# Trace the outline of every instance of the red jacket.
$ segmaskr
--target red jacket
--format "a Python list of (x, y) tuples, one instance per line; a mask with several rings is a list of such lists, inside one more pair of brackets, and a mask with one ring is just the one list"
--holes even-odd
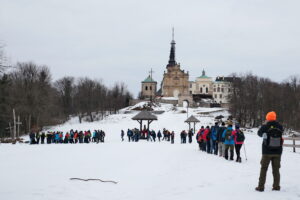
[(207, 139), (207, 136), (210, 130), (211, 129), (205, 129), (203, 135), (202, 133), (202, 138), (206, 143)]
[(198, 132), (197, 135), (197, 140), (199, 143), (202, 139), (201, 133), (206, 129), (201, 128)]
[(232, 132), (232, 136), (234, 137), (234, 143), (237, 144), (242, 144), (245, 142), (241, 141), (243, 142), (238, 142), (236, 141), (237, 135), (237, 129)]

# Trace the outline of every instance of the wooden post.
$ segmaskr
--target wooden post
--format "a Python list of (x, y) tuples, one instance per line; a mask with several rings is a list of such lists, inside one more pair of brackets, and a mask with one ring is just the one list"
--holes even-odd
[(17, 124), (17, 138), (21, 137), (20, 136), (20, 124), (21, 126), (22, 122), (20, 122), (20, 116), (18, 116), (18, 119), (16, 120), (18, 120), (16, 124)]
[(12, 137), (13, 134), (12, 129), (10, 121), (9, 124), (10, 136)]
[(142, 133), (142, 120), (138, 120), (138, 121), (140, 124), (140, 130)]
[(12, 139), (14, 140), (16, 136), (16, 122), (15, 109), (13, 109), (13, 135)]
[(293, 135), (293, 146), (294, 144), (293, 149), (294, 154), (296, 151), (295, 143), (295, 139)]
[[(31, 115), (29, 115), (28, 124), (28, 131), (30, 134), (31, 130)], [(80, 121), (80, 123), (81, 123), (81, 122)]]

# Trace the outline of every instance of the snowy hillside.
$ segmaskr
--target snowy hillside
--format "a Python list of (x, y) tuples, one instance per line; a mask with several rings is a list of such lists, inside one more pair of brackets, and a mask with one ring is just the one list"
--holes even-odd
[[(76, 118), (62, 125), (52, 127), (51, 130), (67, 131), (71, 129), (86, 130), (103, 129), (106, 133), (106, 143), (92, 144), (52, 144), (37, 145), (19, 144), (15, 145), (7, 144), (0, 144), (0, 194), (1, 200), (39, 200), (43, 199), (56, 200), (91, 200), (96, 199), (113, 200), (177, 200), (190, 199), (255, 200), (271, 200), (300, 199), (300, 154), (291, 152), (290, 148), (285, 148), (282, 158), (281, 179), (282, 190), (278, 192), (271, 191), (272, 187), (271, 169), (269, 169), (265, 193), (259, 193), (254, 190), (258, 182), (261, 153), (261, 138), (257, 137), (255, 130), (246, 133), (246, 151), (248, 160), (246, 162), (244, 148), (242, 152), (243, 163), (228, 161), (218, 156), (207, 154), (199, 151), (195, 141), (191, 144), (179, 144), (179, 132), (188, 129), (188, 125), (184, 121), (187, 117), (187, 113), (182, 113), (185, 108), (178, 108), (175, 112), (170, 105), (164, 104), (154, 109), (165, 111), (163, 114), (157, 115), (158, 119), (151, 124), (151, 129), (157, 130), (165, 128), (175, 132), (175, 145), (165, 141), (153, 143), (144, 141), (136, 143), (122, 142), (120, 138), (120, 131), (139, 126), (137, 122), (130, 119), (139, 112), (133, 111), (126, 115), (124, 111), (130, 111), (132, 107), (123, 109), (122, 114), (112, 115), (102, 121), (79, 124)], [(210, 125), (214, 124), (214, 117), (220, 115), (229, 116), (228, 112), (219, 108), (198, 108), (189, 110), (189, 115), (193, 114), (202, 122), (195, 127)], [(113, 180), (119, 182), (117, 184), (92, 181), (88, 182), (69, 180), (71, 178), (99, 178), (105, 180)]]

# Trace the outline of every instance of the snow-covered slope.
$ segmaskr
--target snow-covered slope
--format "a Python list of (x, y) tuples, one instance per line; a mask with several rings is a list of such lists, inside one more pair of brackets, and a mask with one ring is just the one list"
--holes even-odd
[[(0, 200), (39, 200), (43, 199), (64, 200), (88, 200), (92, 199), (139, 200), (143, 199), (150, 200), (215, 199), (230, 200), (238, 199), (249, 200), (257, 199), (270, 200), (300, 199), (300, 154), (291, 152), (291, 149), (285, 149), (282, 157), (281, 180), (282, 192), (271, 192), (272, 184), (271, 167), (269, 170), (265, 193), (254, 192), (254, 188), (257, 184), (260, 166), (261, 148), (261, 139), (254, 133), (246, 132), (246, 151), (248, 160), (246, 162), (244, 148), (242, 152), (243, 164), (227, 161), (217, 156), (200, 152), (194, 140), (192, 144), (180, 144), (178, 136), (180, 131), (189, 127), (183, 121), (187, 118), (187, 113), (180, 113), (185, 108), (180, 108), (176, 111), (172, 111), (167, 104), (160, 108), (167, 111), (158, 116), (158, 120), (152, 123), (151, 129), (157, 130), (164, 128), (175, 131), (175, 145), (167, 142), (155, 143), (141, 141), (137, 143), (121, 142), (120, 137), (120, 130), (130, 128), (138, 127), (138, 123), (130, 119), (137, 113), (112, 115), (102, 121), (90, 123), (78, 124), (76, 118), (62, 125), (52, 127), (52, 130), (69, 131), (70, 128), (81, 130), (103, 129), (106, 133), (106, 143), (94, 144), (66, 144), (34, 145), (20, 144), (14, 145), (0, 144)], [(196, 109), (189, 109), (189, 115), (193, 114), (202, 122), (196, 126), (202, 125), (212, 125), (214, 116), (221, 115), (228, 115), (227, 111), (219, 111), (215, 109), (200, 108)], [(99, 178), (105, 180), (115, 180), (118, 184), (94, 182), (70, 181), (72, 177), (85, 178)]]

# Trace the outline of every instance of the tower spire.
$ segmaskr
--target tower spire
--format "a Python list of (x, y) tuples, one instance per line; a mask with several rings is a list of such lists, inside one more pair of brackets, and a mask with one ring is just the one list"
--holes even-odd
[(177, 64), (175, 58), (175, 43), (176, 45), (174, 38), (174, 27), (172, 27), (172, 36), (171, 47), (170, 51), (169, 62), (167, 66), (167, 67), (171, 66), (175, 66)]

